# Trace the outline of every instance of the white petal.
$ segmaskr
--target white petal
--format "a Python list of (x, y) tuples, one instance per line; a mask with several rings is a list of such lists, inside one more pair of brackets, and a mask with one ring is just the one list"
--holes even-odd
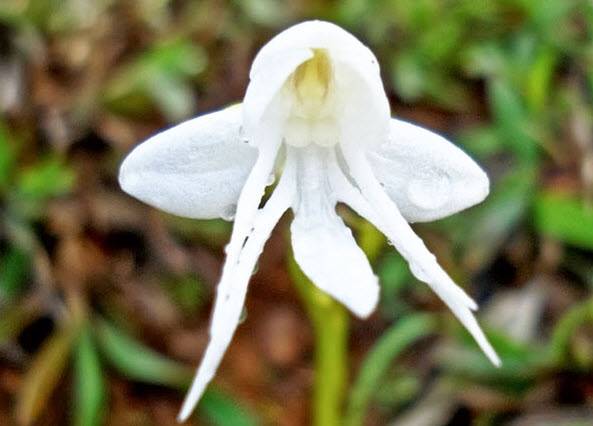
[[(476, 303), (461, 290), (438, 264), (433, 254), (429, 252), (420, 238), (416, 235), (400, 213), (396, 205), (383, 190), (380, 184), (373, 176), (372, 169), (360, 152), (345, 150), (344, 155), (350, 171), (362, 193), (351, 190), (344, 190), (338, 194), (342, 199), (370, 221), (388, 237), (390, 241), (408, 262), (412, 273), (420, 280), (427, 283), (437, 294), (472, 335), (478, 344), (494, 365), (500, 365), (500, 360), (484, 335), (471, 311), (477, 309)], [(347, 186), (347, 182), (342, 185)]]
[(384, 186), (387, 193), (397, 205), (403, 216), (410, 222), (435, 220), (462, 210), (482, 201), (490, 191), (488, 177), (470, 157), (457, 147), (442, 137), (421, 127), (396, 119), (391, 119), (389, 141), (369, 154), (373, 170), (377, 178)]
[(259, 74), (267, 74), (267, 70), (288, 52), (303, 49), (327, 49), (333, 54), (344, 58), (348, 57), (372, 69), (374, 73), (378, 74), (379, 68), (374, 54), (355, 37), (335, 24), (316, 20), (314, 21), (307, 21), (293, 26), (280, 33), (263, 46), (254, 59), (250, 73), (252, 79)]
[(242, 113), (240, 105), (229, 108), (192, 119), (154, 136), (138, 146), (127, 156), (120, 168), (119, 181), (122, 189), (131, 195), (147, 203), (173, 214), (195, 218), (208, 218), (227, 217), (232, 214), (246, 179), (256, 160), (257, 151), (240, 140), (239, 131)]
[(283, 214), (290, 206), (293, 200), (295, 191), (295, 183), (294, 166), (288, 163), (276, 189), (266, 204), (256, 215), (251, 222), (253, 227), (240, 251), (237, 261), (235, 263), (231, 257), (227, 257), (218, 289), (210, 329), (211, 339), (195, 377), (178, 416), (180, 422), (185, 421), (190, 415), (215, 373), (237, 327), (244, 302), (247, 286), (257, 260), (275, 225)]
[[(254, 134), (264, 115), (272, 103), (274, 98), (290, 75), (300, 64), (313, 57), (313, 50), (306, 48), (302, 48), (279, 52), (275, 61), (269, 63), (267, 67), (260, 73), (252, 74), (243, 102), (244, 124), (244, 132), (250, 136)], [(275, 105), (276, 111), (271, 112), (277, 115), (283, 107), (282, 105)], [(251, 144), (255, 146), (260, 146), (260, 142), (252, 139)], [(284, 119), (280, 116), (275, 118), (278, 120)]]
[(327, 178), (327, 157), (323, 158), (319, 153), (329, 150), (313, 147), (299, 149), (291, 148), (291, 152), (298, 156), (298, 191), (299, 199), (294, 207), (295, 217), (291, 227), (292, 244), (296, 261), (303, 271), (316, 286), (342, 303), (359, 317), (366, 317), (375, 309), (379, 295), (378, 279), (373, 273), (366, 256), (357, 245), (350, 231), (335, 212), (335, 198), (331, 195), (333, 190)]
[(292, 72), (303, 62), (313, 56), (312, 49), (325, 49), (335, 67), (335, 77), (340, 106), (340, 123), (349, 122), (364, 123), (366, 133), (359, 143), (368, 143), (379, 144), (384, 141), (379, 137), (385, 135), (389, 119), (389, 106), (380, 76), (378, 63), (372, 52), (351, 34), (332, 23), (320, 21), (307, 21), (289, 28), (276, 36), (261, 49), (254, 60), (250, 74), (251, 81), (247, 91), (245, 102), (245, 124), (250, 132), (257, 122), (269, 108), (271, 100)]

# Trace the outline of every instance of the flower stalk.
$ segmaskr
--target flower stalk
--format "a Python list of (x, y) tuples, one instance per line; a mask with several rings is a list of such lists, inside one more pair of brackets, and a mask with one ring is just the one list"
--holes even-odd
[(312, 408), (313, 417), (312, 424), (316, 426), (332, 426), (341, 424), (342, 410), (348, 378), (348, 343), (349, 321), (348, 313), (344, 307), (319, 289), (305, 276), (296, 263), (292, 254), (289, 259), (289, 271), (291, 278), (304, 302), (308, 315), (312, 323), (314, 335), (315, 367), (315, 373)]

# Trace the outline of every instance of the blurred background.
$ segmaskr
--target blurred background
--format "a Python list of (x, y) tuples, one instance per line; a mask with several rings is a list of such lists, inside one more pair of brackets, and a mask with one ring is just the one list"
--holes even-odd
[[(413, 226), (449, 273), (481, 304), (479, 319), (505, 364), (495, 370), (433, 292), (412, 277), (401, 257), (378, 234), (360, 244), (373, 250), (372, 262), (383, 286), (379, 310), (365, 322), (353, 318), (350, 327), (350, 387), (345, 399), (346, 425), (592, 425), (593, 416), (593, 4), (587, 0), (135, 0), (1, 0), (0, 5), (0, 425), (173, 425), (184, 391), (207, 343), (211, 304), (232, 224), (221, 220), (197, 221), (168, 216), (127, 196), (119, 189), (116, 177), (121, 159), (140, 141), (159, 130), (190, 117), (242, 99), (252, 58), (265, 41), (291, 24), (314, 17), (333, 21), (359, 37), (378, 57), (393, 113), (438, 131), (457, 142), (487, 170), (492, 182), (491, 196), (480, 205), (445, 220)], [(247, 298), (245, 318), (214, 381), (189, 425), (309, 425), (313, 363), (312, 328), (287, 272), (286, 216), (267, 245)], [(370, 227), (345, 208), (342, 216), (357, 232)]]

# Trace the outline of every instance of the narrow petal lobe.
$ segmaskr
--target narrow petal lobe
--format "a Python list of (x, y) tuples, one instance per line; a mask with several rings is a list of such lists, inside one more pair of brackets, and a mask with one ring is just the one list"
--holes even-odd
[(428, 284), (450, 309), (475, 339), (478, 344), (494, 365), (500, 365), (500, 360), (479, 326), (471, 311), (477, 309), (477, 305), (461, 288), (457, 286), (440, 266), (433, 255), (426, 247), (423, 242), (413, 231), (399, 211), (395, 204), (384, 191), (379, 182), (374, 178), (371, 166), (360, 152), (345, 152), (345, 157), (351, 172), (361, 192), (344, 190), (342, 194), (346, 202), (369, 220), (388, 237), (390, 241), (408, 262), (412, 273), (420, 280)]
[(294, 166), (287, 164), (286, 170), (271, 197), (262, 209), (258, 211), (252, 221), (253, 226), (239, 254), (237, 261), (227, 258), (221, 279), (217, 289), (217, 293), (210, 330), (211, 339), (202, 360), (190, 389), (186, 397), (178, 417), (179, 422), (185, 421), (190, 415), (215, 373), (238, 325), (249, 281), (257, 260), (275, 225), (283, 214), (290, 206), (294, 198), (295, 186)]

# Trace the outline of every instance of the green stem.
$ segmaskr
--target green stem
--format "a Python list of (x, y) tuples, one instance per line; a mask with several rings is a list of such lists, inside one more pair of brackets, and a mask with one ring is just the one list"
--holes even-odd
[[(315, 343), (315, 378), (313, 394), (313, 417), (312, 425), (317, 426), (335, 426), (343, 424), (342, 413), (348, 378), (348, 347), (349, 317), (346, 308), (314, 285), (299, 268), (291, 252), (288, 267), (291, 278), (302, 298), (313, 326)], [(356, 225), (359, 244), (371, 263), (375, 260), (386, 242), (385, 237), (370, 224), (361, 219)]]
[(344, 307), (313, 285), (300, 269), (291, 254), (289, 262), (289, 272), (304, 302), (313, 326), (315, 342), (315, 378), (313, 394), (313, 426), (332, 426), (341, 424), (341, 414), (348, 375), (348, 354), (347, 347), (348, 342), (349, 320), (347, 312)]

